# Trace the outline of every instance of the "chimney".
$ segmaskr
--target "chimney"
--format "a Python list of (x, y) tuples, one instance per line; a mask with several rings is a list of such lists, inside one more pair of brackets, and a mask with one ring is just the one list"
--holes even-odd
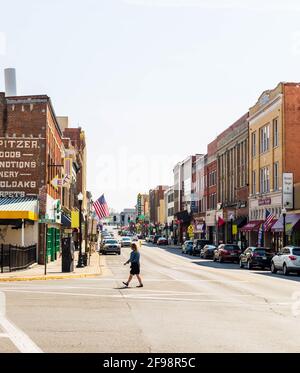
[(8, 68), (4, 70), (5, 76), (5, 89), (6, 97), (15, 96), (17, 96), (16, 77), (16, 70), (13, 68)]

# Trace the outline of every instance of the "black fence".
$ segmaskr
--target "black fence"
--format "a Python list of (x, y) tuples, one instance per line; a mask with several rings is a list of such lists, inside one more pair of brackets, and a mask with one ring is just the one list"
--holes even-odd
[(1, 273), (7, 272), (11, 272), (20, 270), (28, 268), (32, 264), (36, 263), (37, 259), (37, 245), (27, 247), (23, 247), (11, 245), (6, 245), (2, 244), (0, 247), (0, 265)]

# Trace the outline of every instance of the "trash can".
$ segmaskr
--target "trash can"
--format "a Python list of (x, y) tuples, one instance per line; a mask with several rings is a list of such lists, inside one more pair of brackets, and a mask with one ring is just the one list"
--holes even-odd
[(74, 272), (74, 247), (71, 236), (67, 238), (63, 238), (62, 241), (62, 272), (65, 273)]

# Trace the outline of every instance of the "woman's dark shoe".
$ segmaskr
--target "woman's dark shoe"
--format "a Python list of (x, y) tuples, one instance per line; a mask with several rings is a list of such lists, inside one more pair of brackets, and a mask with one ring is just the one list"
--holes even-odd
[(145, 285), (141, 284), (136, 287), (138, 288), (143, 288), (144, 286)]
[(125, 282), (122, 283), (127, 287), (129, 286), (129, 284)]

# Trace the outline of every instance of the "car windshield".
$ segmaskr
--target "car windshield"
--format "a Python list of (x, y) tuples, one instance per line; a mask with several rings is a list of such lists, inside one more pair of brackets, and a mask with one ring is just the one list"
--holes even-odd
[(124, 241), (131, 241), (131, 239), (127, 237), (121, 239)]
[(237, 245), (225, 245), (224, 249), (229, 251), (234, 250), (239, 250), (239, 246)]
[(105, 244), (117, 244), (119, 243), (115, 240), (107, 240), (106, 239)]
[(293, 255), (298, 256), (300, 256), (300, 248), (294, 248), (293, 251)]
[(257, 248), (259, 249), (255, 249), (254, 251), (256, 254), (265, 255), (266, 253), (266, 249), (262, 248)]

